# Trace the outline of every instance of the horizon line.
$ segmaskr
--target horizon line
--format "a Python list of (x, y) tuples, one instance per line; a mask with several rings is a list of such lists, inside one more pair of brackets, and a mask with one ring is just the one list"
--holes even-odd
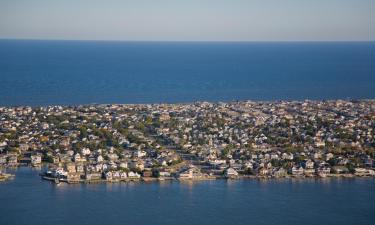
[(41, 38), (1, 38), (0, 36), (0, 41), (56, 41), (79, 42), (126, 42), (161, 43), (167, 43), (165, 42), (174, 43), (368, 43), (375, 42), (375, 38), (374, 40), (134, 40), (130, 39), (126, 40), (118, 39), (61, 39), (49, 38), (45, 39)]

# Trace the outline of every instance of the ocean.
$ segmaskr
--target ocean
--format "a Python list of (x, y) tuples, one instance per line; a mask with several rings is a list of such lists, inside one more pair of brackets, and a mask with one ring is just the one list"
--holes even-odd
[[(0, 106), (31, 105), (72, 105), (96, 103), (178, 103), (200, 101), (262, 100), (347, 99), (362, 99), (375, 98), (375, 42), (369, 43), (323, 43), (268, 43), (242, 42), (238, 43), (218, 42), (135, 42), (0, 40)], [(340, 225), (344, 224), (369, 225), (375, 221), (375, 179), (295, 179), (273, 180), (228, 180), (190, 182), (116, 183), (117, 184), (72, 185), (62, 184), (58, 186), (40, 179), (39, 170), (23, 167), (10, 172), (17, 174), (14, 180), (0, 183), (0, 225), (47, 224), (61, 225), (66, 224), (95, 225), (110, 224), (151, 224), (155, 225), (184, 224), (216, 225), (227, 224), (235, 225), (248, 224), (270, 225), (277, 224), (293, 225), (298, 224), (312, 225), (319, 224)]]
[(304, 224), (309, 225), (323, 224), (336, 225), (348, 224), (363, 225), (371, 225), (375, 220), (375, 207), (373, 202), (375, 198), (375, 179), (370, 178), (322, 179), (249, 180), (223, 180), (195, 182), (168, 182), (95, 184), (86, 185), (82, 184), (70, 185), (62, 183), (58, 186), (50, 182), (41, 180), (38, 175), (39, 171), (31, 168), (23, 167), (11, 172), (16, 174), (15, 180), (0, 183), (0, 225), (24, 225), (29, 224), (48, 225), (52, 224), (59, 225), (69, 224), (74, 225), (115, 225), (119, 224), (162, 225), (189, 225), (193, 224), (208, 225), (240, 225), (244, 224), (271, 225), (281, 224), (290, 225)]
[(203, 101), (262, 100), (347, 99), (362, 99), (375, 98), (375, 42), (287, 42), (281, 43), (251, 42), (130, 42), (81, 41), (0, 40), (0, 106), (29, 105), (33, 106), (44, 105), (71, 105), (97, 103), (173, 103)]

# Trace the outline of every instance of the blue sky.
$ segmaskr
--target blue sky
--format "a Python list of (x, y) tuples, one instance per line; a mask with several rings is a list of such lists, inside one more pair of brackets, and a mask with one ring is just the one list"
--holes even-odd
[(370, 41), (375, 40), (375, 0), (0, 0), (0, 38), (49, 39), (117, 40), (190, 41)]

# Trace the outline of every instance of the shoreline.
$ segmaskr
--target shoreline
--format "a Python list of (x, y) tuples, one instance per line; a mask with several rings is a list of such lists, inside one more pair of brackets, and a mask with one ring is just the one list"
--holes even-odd
[[(98, 180), (86, 180), (82, 179), (78, 181), (69, 181), (65, 179), (59, 179), (59, 182), (70, 184), (92, 184), (115, 183), (130, 183), (128, 182), (137, 183), (143, 183), (166, 182), (195, 182), (210, 181), (227, 180), (231, 181), (250, 180), (268, 181), (295, 180), (318, 180), (341, 179), (373, 179), (373, 176), (360, 176), (352, 174), (333, 174), (326, 177), (314, 176), (293, 176), (293, 175), (282, 177), (273, 177), (251, 176), (240, 176), (236, 178), (214, 177), (201, 178), (185, 179), (181, 179), (172, 177), (166, 178), (143, 178), (135, 179), (131, 178), (129, 179), (107, 180), (102, 179)], [(41, 176), (42, 179), (51, 182), (55, 182), (55, 178), (45, 176)]]
[[(197, 182), (204, 181), (227, 180), (233, 181), (240, 180), (278, 180), (317, 180), (340, 179), (348, 179), (369, 178), (373, 179), (375, 176), (350, 174), (329, 174), (325, 176), (313, 175), (314, 176), (298, 175), (288, 175), (280, 177), (270, 176), (244, 175), (240, 175), (236, 177), (227, 177), (219, 175), (205, 175), (200, 177), (192, 178), (165, 177), (148, 177), (132, 178), (114, 179), (110, 180), (102, 179), (87, 180), (85, 179), (73, 180), (69, 180), (65, 178), (58, 178), (47, 176), (43, 173), (38, 174), (42, 180), (58, 183), (62, 182), (70, 184), (86, 184), (119, 183), (130, 183), (128, 182), (138, 183), (169, 182)], [(36, 168), (32, 166), (23, 166), (21, 167)], [(58, 179), (58, 182), (55, 180)]]
[(140, 106), (155, 105), (176, 106), (189, 105), (197, 103), (208, 103), (212, 104), (229, 103), (243, 102), (266, 103), (294, 102), (300, 103), (307, 102), (323, 102), (346, 101), (355, 101), (374, 102), (375, 98), (353, 98), (347, 97), (349, 98), (303, 98), (299, 99), (297, 98), (263, 99), (250, 99), (252, 98), (234, 99), (213, 100), (207, 99), (200, 99), (192, 101), (182, 101), (148, 102), (122, 102), (124, 103), (118, 102), (107, 103), (105, 102), (90, 102), (86, 103), (60, 104), (41, 104), (37, 105), (31, 104), (18, 104), (0, 105), (0, 108), (7, 108), (28, 107), (32, 108), (51, 107), (78, 107), (101, 106)]
[[(187, 178), (165, 177), (160, 178), (154, 177), (127, 178), (123, 179), (119, 179), (107, 180), (103, 179), (87, 180), (83, 179), (75, 180), (69, 180), (65, 178), (58, 178), (46, 176), (44, 173), (39, 173), (39, 175), (42, 180), (52, 182), (56, 184), (62, 183), (73, 184), (92, 184), (115, 183), (143, 183), (166, 182), (196, 182), (207, 181), (226, 180), (233, 181), (248, 180), (271, 181), (294, 180), (319, 180), (342, 179), (371, 179), (375, 178), (374, 176), (367, 176), (352, 174), (330, 174), (324, 177), (316, 175), (312, 176), (306, 176), (289, 175), (280, 177), (268, 176), (244, 175), (240, 175), (237, 177), (233, 177), (227, 178), (223, 176), (215, 175), (210, 176), (210, 175), (194, 178)], [(0, 175), (0, 182), (4, 182), (12, 180), (16, 178), (16, 174), (4, 173)], [(27, 168), (34, 169), (39, 167), (31, 166), (24, 166), (12, 167), (7, 167), (17, 171), (20, 168)]]

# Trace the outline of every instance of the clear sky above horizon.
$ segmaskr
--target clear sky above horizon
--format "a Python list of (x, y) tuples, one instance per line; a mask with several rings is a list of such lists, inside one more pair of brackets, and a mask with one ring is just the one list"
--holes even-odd
[(120, 40), (161, 41), (304, 41), (375, 41), (375, 0), (0, 0), (0, 38), (39, 39)]

